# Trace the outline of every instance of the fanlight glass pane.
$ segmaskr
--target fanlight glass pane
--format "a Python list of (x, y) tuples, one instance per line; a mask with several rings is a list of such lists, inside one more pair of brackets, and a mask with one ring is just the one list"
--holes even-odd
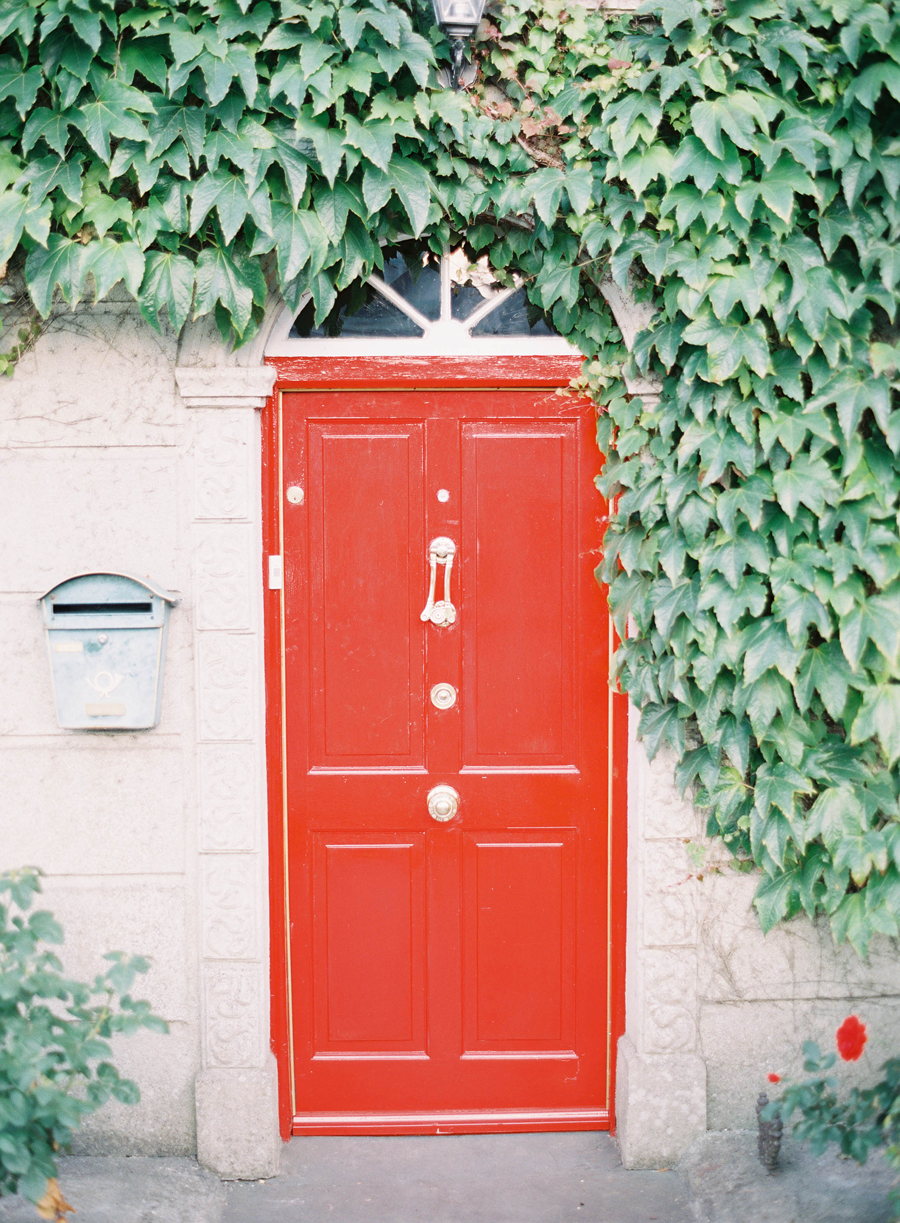
[(477, 309), (484, 304), (487, 299), (478, 289), (475, 285), (469, 284), (461, 285), (453, 282), (451, 289), (451, 312), (452, 318), (463, 321)]
[(385, 261), (381, 276), (385, 283), (397, 292), (416, 310), (430, 320), (436, 321), (440, 316), (440, 267), (430, 260), (423, 265), (422, 257), (407, 256), (399, 252)]
[(552, 336), (558, 334), (542, 310), (527, 300), (525, 289), (521, 288), (505, 300), (471, 329), (472, 337), (483, 336)]
[(314, 326), (314, 305), (311, 300), (297, 316), (290, 331), (290, 338), (329, 338), (339, 336), (345, 338), (368, 337), (420, 337), (425, 333), (415, 322), (368, 284), (356, 284), (338, 293), (333, 310), (319, 326)]

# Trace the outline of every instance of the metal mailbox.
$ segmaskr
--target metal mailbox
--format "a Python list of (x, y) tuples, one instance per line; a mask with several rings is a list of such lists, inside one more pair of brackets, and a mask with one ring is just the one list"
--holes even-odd
[(160, 717), (167, 629), (170, 609), (178, 601), (167, 591), (153, 583), (121, 572), (77, 574), (50, 589), (41, 599), (59, 726), (71, 729), (148, 729), (157, 725)]

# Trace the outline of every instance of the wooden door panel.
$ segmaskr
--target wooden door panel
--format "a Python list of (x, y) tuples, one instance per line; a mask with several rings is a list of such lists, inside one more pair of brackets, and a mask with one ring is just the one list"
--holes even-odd
[(574, 1037), (577, 838), (574, 830), (554, 830), (553, 835), (516, 832), (505, 835), (465, 834), (464, 931), (465, 1048), (467, 1053), (480, 1052), (573, 1051)]
[(423, 460), (423, 428), (421, 424), (311, 422), (309, 429), (310, 573), (311, 766), (333, 768), (424, 765), (423, 704), (424, 645), (417, 615), (421, 581), (420, 565), (416, 563), (423, 546), (422, 464)]
[(463, 656), (463, 766), (470, 767), (564, 766), (573, 764), (575, 756), (572, 679), (574, 639), (572, 618), (575, 589), (576, 425), (568, 424), (503, 425), (495, 422), (466, 424), (463, 428), (463, 550), (470, 563), (462, 567), (465, 616), (461, 624)]
[(313, 852), (312, 907), (314, 960), (315, 1056), (339, 1055), (343, 1058), (378, 1051), (425, 1050), (425, 909), (424, 836), (339, 837), (320, 833), (315, 836)]

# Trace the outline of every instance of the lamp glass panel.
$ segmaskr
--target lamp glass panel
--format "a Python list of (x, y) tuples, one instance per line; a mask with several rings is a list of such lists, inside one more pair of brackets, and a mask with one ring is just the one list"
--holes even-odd
[(432, 0), (437, 23), (443, 27), (468, 27), (472, 33), (480, 22), (484, 9), (484, 0), (438, 0)]

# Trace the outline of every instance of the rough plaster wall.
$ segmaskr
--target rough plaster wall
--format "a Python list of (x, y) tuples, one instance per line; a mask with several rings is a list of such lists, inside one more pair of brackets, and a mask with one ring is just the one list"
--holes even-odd
[[(0, 868), (34, 864), (46, 871), (44, 904), (62, 920), (67, 937), (61, 953), (66, 970), (86, 980), (102, 969), (108, 949), (150, 955), (154, 965), (134, 990), (170, 1022), (170, 1035), (142, 1034), (121, 1042), (115, 1060), (141, 1087), (143, 1102), (135, 1108), (110, 1104), (87, 1122), (77, 1140), (77, 1150), (141, 1154), (181, 1154), (194, 1150), (193, 1080), (199, 1066), (194, 803), (194, 726), (189, 551), (185, 545), (188, 491), (186, 414), (175, 392), (176, 336), (153, 332), (129, 301), (117, 300), (57, 315), (36, 347), (0, 385), (0, 637), (6, 644), (5, 664), (0, 670)], [(151, 576), (182, 598), (170, 622), (162, 719), (156, 730), (134, 733), (62, 731), (56, 724), (38, 598), (50, 585), (80, 570), (123, 569)]]

